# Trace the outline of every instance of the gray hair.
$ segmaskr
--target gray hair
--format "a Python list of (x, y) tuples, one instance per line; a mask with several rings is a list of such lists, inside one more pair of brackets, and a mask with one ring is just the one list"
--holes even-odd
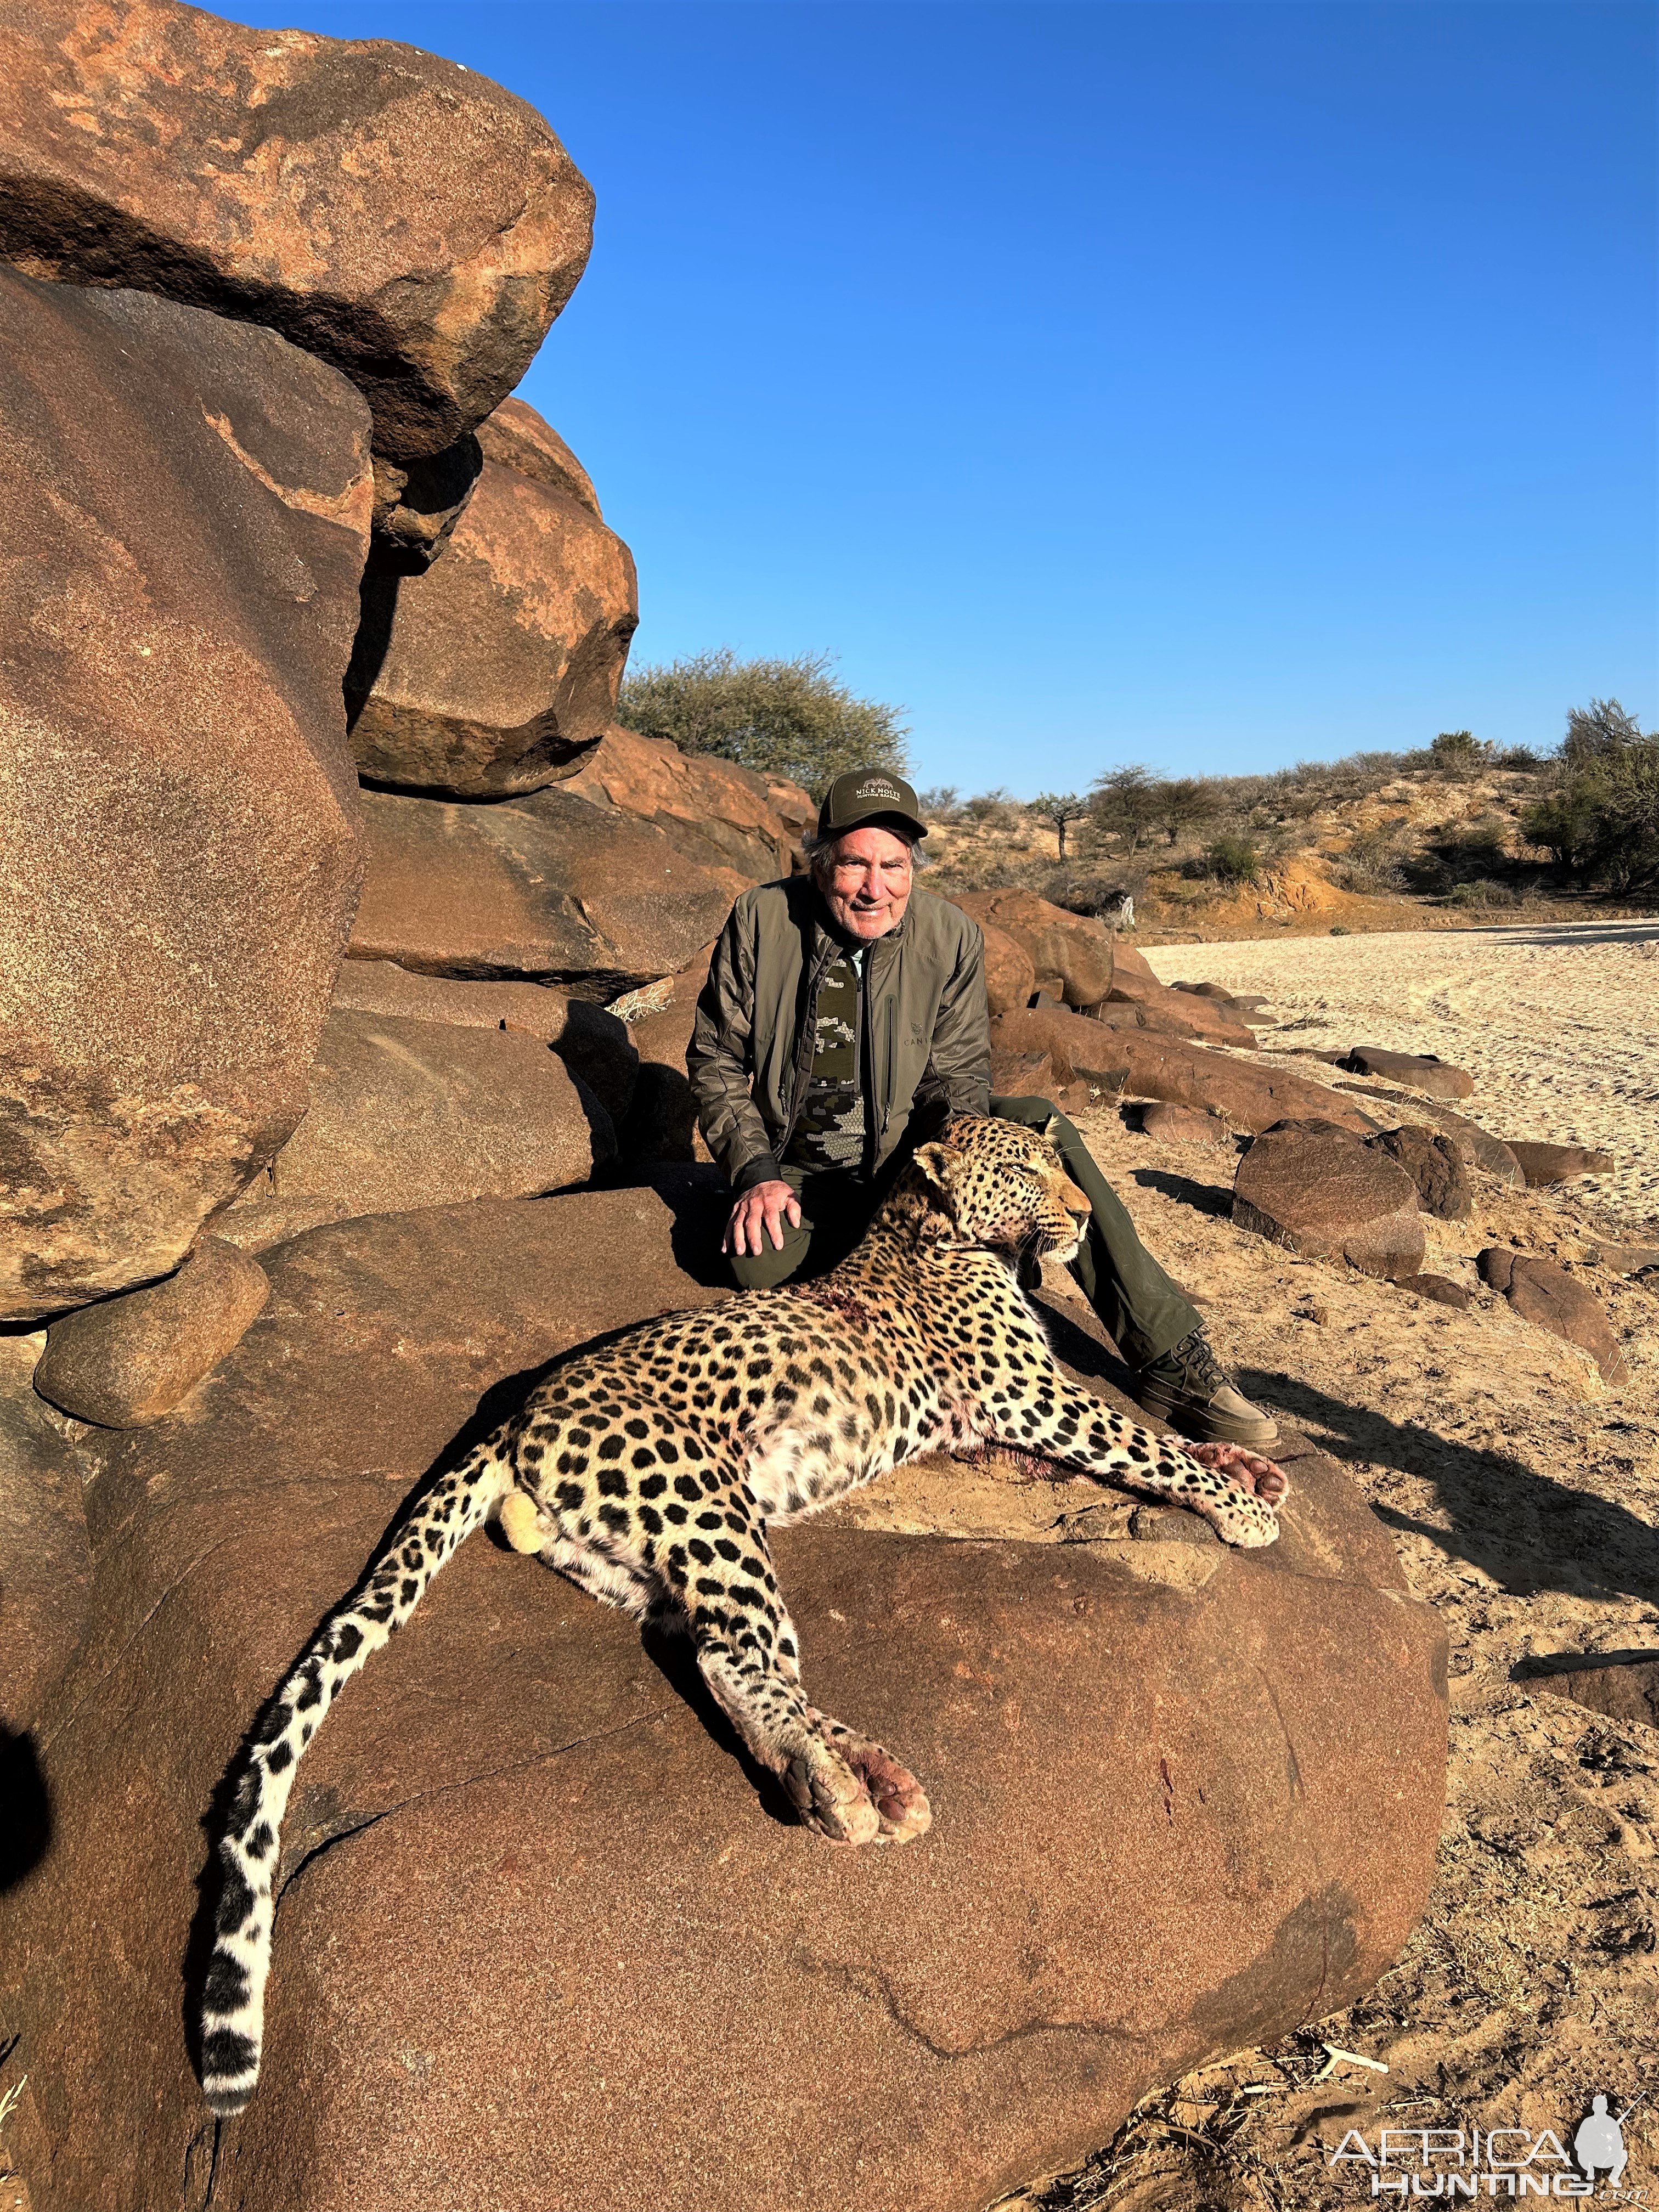
[[(854, 832), (848, 830), (823, 835), (815, 830), (802, 837), (801, 848), (812, 873), (819, 872), (821, 864), (826, 866), (831, 864), (841, 843)], [(913, 870), (919, 872), (931, 865), (931, 856), (921, 842), (896, 829), (891, 834), (901, 836), (909, 848)], [(859, 827), (886, 825), (860, 824)]]

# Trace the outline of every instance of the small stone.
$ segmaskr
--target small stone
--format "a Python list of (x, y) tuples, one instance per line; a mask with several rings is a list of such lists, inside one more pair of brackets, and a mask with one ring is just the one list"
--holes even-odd
[(1450, 1279), (1433, 1273), (1420, 1273), (1398, 1280), (1400, 1288), (1413, 1294), (1460, 1311), (1467, 1310), (1475, 1295), (1469, 1288)]
[(1584, 1285), (1552, 1261), (1503, 1248), (1488, 1248), (1480, 1253), (1476, 1262), (1483, 1280), (1505, 1297), (1516, 1314), (1584, 1350), (1594, 1358), (1603, 1380), (1617, 1383), (1627, 1379), (1627, 1364), (1600, 1303)]
[(1321, 1327), (1328, 1326), (1329, 1322), (1329, 1309), (1325, 1301), (1316, 1297), (1309, 1297), (1303, 1299), (1293, 1310), (1294, 1316)]
[(1141, 1132), (1163, 1142), (1200, 1145), (1214, 1148), (1232, 1149), (1234, 1139), (1224, 1121), (1218, 1116), (1200, 1109), (1156, 1102), (1140, 1109)]
[(1443, 1134), (1409, 1124), (1367, 1139), (1370, 1146), (1397, 1162), (1413, 1180), (1423, 1211), (1442, 1220), (1468, 1219), (1473, 1211), (1473, 1194), (1457, 1144)]
[(1435, 1056), (1398, 1053), (1375, 1047), (1356, 1045), (1340, 1063), (1352, 1073), (1371, 1075), (1405, 1084), (1443, 1100), (1470, 1097), (1474, 1089), (1474, 1079), (1467, 1072)]
[(52, 1322), (33, 1382), (40, 1395), (75, 1418), (109, 1428), (129, 1429), (151, 1425), (173, 1410), (240, 1340), (270, 1298), (270, 1281), (256, 1261), (216, 1237), (201, 1242), (173, 1275), (157, 1284), (102, 1301)]

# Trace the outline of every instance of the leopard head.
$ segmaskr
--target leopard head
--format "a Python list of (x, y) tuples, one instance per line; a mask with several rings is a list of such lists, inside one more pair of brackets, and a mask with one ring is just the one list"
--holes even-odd
[(951, 1249), (983, 1247), (1035, 1258), (1051, 1254), (1064, 1262), (1074, 1257), (1091, 1204), (1068, 1176), (1054, 1146), (1038, 1133), (994, 1118), (958, 1115), (949, 1121), (938, 1140), (918, 1146), (897, 1195), (908, 1198), (912, 1224), (919, 1241)]

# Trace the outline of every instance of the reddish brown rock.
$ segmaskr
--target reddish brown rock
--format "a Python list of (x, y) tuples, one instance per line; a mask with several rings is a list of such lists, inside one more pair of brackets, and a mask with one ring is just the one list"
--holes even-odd
[(991, 1025), (993, 1047), (1017, 1052), (1050, 1051), (1057, 1082), (1065, 1085), (1081, 1076), (1114, 1096), (1137, 1097), (1215, 1110), (1237, 1128), (1261, 1131), (1288, 1116), (1317, 1115), (1363, 1134), (1376, 1127), (1351, 1101), (1302, 1078), (1231, 1058), (1198, 1045), (1142, 1029), (1125, 1030), (1061, 1011), (1034, 1011), (1001, 1017)]
[(1617, 1720), (1659, 1728), (1659, 1655), (1621, 1658), (1619, 1663), (1565, 1668), (1561, 1672), (1529, 1679), (1528, 1687), (1570, 1700), (1588, 1710)]
[(613, 725), (595, 752), (582, 761), (568, 781), (568, 790), (591, 804), (650, 822), (680, 851), (728, 881), (733, 898), (749, 885), (798, 872), (805, 866), (800, 843), (816, 823), (816, 810), (807, 792), (783, 779), (765, 777), (714, 756), (684, 754), (672, 744)]
[(1157, 1102), (1139, 1109), (1139, 1127), (1145, 1133), (1164, 1142), (1199, 1145), (1232, 1150), (1233, 1136), (1224, 1119), (1208, 1110)]
[(362, 618), (346, 684), (353, 752), (364, 779), (401, 789), (472, 798), (531, 792), (567, 775), (611, 723), (625, 656), (638, 619), (636, 574), (629, 549), (574, 497), (488, 462), (440, 560), (425, 574), (373, 574), (363, 581)]
[(1255, 1034), (1229, 1006), (1194, 994), (1177, 992), (1149, 975), (1142, 976), (1126, 961), (1119, 961), (1107, 1007), (1099, 1010), (1100, 1018), (1109, 1018), (1113, 1005), (1139, 1009), (1144, 1025), (1211, 1042), (1254, 1048)]
[(488, 79), (408, 46), (249, 28), (169, 0), (127, 0), (114, 12), (76, 7), (72, 0), (4, 0), (0, 33), (0, 251), (34, 276), (160, 293), (240, 322), (264, 324), (330, 362), (360, 387), (374, 410), (376, 451), (400, 462), (435, 453), (472, 429), (517, 384), (583, 270), (591, 240), (592, 193), (536, 111)]
[(1056, 1087), (1052, 1056), (1047, 1052), (1018, 1053), (994, 1047), (991, 1056), (990, 1086), (994, 1102), (996, 1097), (1054, 1097)]
[(269, 1299), (269, 1281), (258, 1262), (220, 1239), (203, 1238), (177, 1272), (162, 1281), (79, 1310), (52, 1323), (33, 1383), (42, 1398), (79, 1419), (117, 1430), (151, 1425), (177, 1407), (244, 1334)]
[[(1400, 1948), (1428, 1893), (1444, 1771), (1443, 1639), (1431, 1610), (1408, 1599), (1387, 1538), (1328, 1460), (1306, 1455), (1279, 1547), (1249, 1556), (1165, 1542), (1043, 1545), (884, 1535), (826, 1524), (781, 1532), (776, 1548), (817, 1694), (912, 1759), (933, 1794), (934, 1830), (909, 1852), (833, 1852), (776, 1818), (669, 1647), (481, 1537), (461, 1551), (404, 1632), (345, 1695), (307, 1759), (290, 1809), (264, 2081), (249, 2112), (218, 2142), (214, 2201), (238, 2212), (472, 2203), (483, 2173), (492, 2202), (709, 2212), (856, 2201), (878, 2212), (966, 2212), (1099, 2141), (1145, 2089), (1223, 2049), (1275, 2037), (1357, 1997)], [(316, 1232), (275, 1257), (271, 1306), (212, 1381), (198, 1419), (82, 1445), (100, 1573), (93, 1629), (42, 1743), (59, 1818), (51, 1853), (0, 1910), (8, 2018), (27, 2040), (33, 2094), (7, 2148), (76, 2212), (125, 2212), (155, 2172), (194, 2175), (215, 2148), (180, 2033), (179, 1978), (203, 1851), (198, 1817), (252, 1711), (487, 1386), (655, 1306), (709, 1297), (674, 1266), (669, 1208), (649, 1191), (451, 1208)], [(811, 2079), (815, 2094), (780, 2131), (771, 2096), (779, 2078)], [(434, 2099), (465, 2102), (469, 2128), (434, 2127)]]
[(377, 574), (413, 574), (423, 572), (440, 554), (477, 483), (484, 458), (477, 438), (470, 433), (435, 455), (400, 465), (378, 454), (374, 461), (374, 544), (370, 563)]
[(368, 867), (349, 948), (358, 958), (391, 960), (413, 971), (466, 978), (532, 979), (570, 988), (574, 994), (600, 1000), (679, 971), (720, 929), (732, 905), (729, 880), (684, 857), (655, 826), (597, 808), (556, 787), (496, 805), (463, 805), (376, 792), (362, 793), (362, 832)]
[(710, 1157), (697, 1129), (695, 1103), (687, 1073), (686, 1056), (695, 1022), (697, 998), (706, 980), (714, 947), (710, 945), (685, 970), (622, 1001), (629, 1014), (628, 1030), (640, 1057), (640, 1078), (633, 1109), (619, 1132), (619, 1152), (629, 1167), (674, 1162), (708, 1161)]
[(1367, 1046), (1355, 1047), (1338, 1063), (1351, 1072), (1389, 1079), (1442, 1099), (1457, 1099), (1471, 1096), (1474, 1089), (1474, 1079), (1465, 1071), (1433, 1055), (1415, 1055)]
[(1171, 989), (1209, 999), (1230, 1006), (1239, 1003), (1232, 994), (1218, 984), (1212, 981), (1177, 981), (1170, 984)]
[(335, 1218), (431, 1206), (464, 1199), (528, 1196), (580, 1184), (616, 1153), (615, 1128), (598, 1101), (538, 1037), (368, 1013), (336, 1012), (323, 1029), (306, 1118), (270, 1166), (273, 1194), (281, 1203), (327, 1205)]
[(1359, 1094), (1370, 1101), (1384, 1100), (1409, 1107), (1415, 1115), (1429, 1116), (1437, 1127), (1455, 1141), (1468, 1165), (1476, 1167), (1506, 1187), (1518, 1189), (1525, 1187), (1523, 1174), (1511, 1150), (1469, 1119), (1437, 1103), (1385, 1089)]
[(1398, 1279), (1398, 1287), (1414, 1295), (1460, 1311), (1467, 1310), (1475, 1295), (1468, 1286), (1435, 1273), (1428, 1273)]
[(1611, 1173), (1616, 1164), (1613, 1155), (1604, 1151), (1538, 1141), (1510, 1139), (1508, 1147), (1520, 1166), (1527, 1188), (1548, 1187), (1589, 1175)]
[(1599, 1301), (1586, 1286), (1553, 1261), (1500, 1248), (1487, 1248), (1479, 1255), (1477, 1264), (1484, 1281), (1504, 1296), (1516, 1314), (1589, 1353), (1604, 1380), (1617, 1383), (1627, 1379), (1627, 1364)]
[(1415, 1186), (1401, 1168), (1356, 1139), (1352, 1133), (1327, 1122), (1287, 1123), (1259, 1136), (1241, 1160), (1235, 1177), (1232, 1218), (1238, 1224), (1309, 1257), (1341, 1256), (1364, 1273), (1394, 1279), (1417, 1275), (1422, 1268), (1425, 1241)]
[(178, 1265), (207, 1214), (240, 1188), (293, 1128), (357, 891), (356, 789), (339, 702), (369, 524), (368, 418), (360, 395), (336, 373), (270, 332), (140, 295), (39, 283), (0, 269), (0, 500), (8, 516), (9, 585), (0, 594), (0, 1317), (38, 1317), (162, 1275)]
[(1436, 1218), (1449, 1220), (1468, 1219), (1473, 1210), (1473, 1194), (1456, 1141), (1444, 1135), (1408, 1124), (1369, 1139), (1370, 1146), (1395, 1161), (1414, 1182), (1422, 1210)]
[(82, 1475), (62, 1423), (31, 1387), (41, 1349), (40, 1336), (0, 1335), (0, 1799), (8, 1804), (8, 1818), (0, 1821), (0, 1891), (21, 1869), (11, 1863), (19, 1839), (5, 1833), (9, 1822), (33, 1808), (37, 1820), (43, 1809), (31, 1756), (17, 1758), (8, 1773), (7, 1732), (19, 1738), (36, 1723), (80, 1645), (91, 1596), (92, 1571), (82, 1495)]
[(1021, 889), (952, 894), (952, 901), (983, 927), (993, 926), (1014, 939), (1031, 958), (1037, 980), (1056, 979), (1059, 988), (1055, 993), (1069, 1008), (1093, 1007), (1107, 998), (1113, 986), (1114, 937), (1099, 920), (1074, 915)]
[(466, 981), (408, 972), (389, 961), (352, 959), (341, 963), (332, 1000), (335, 1009), (523, 1034), (548, 1042), (569, 1072), (590, 1088), (618, 1126), (629, 1110), (640, 1058), (628, 1026), (612, 1012), (540, 984), (501, 981)]
[(1027, 1007), (1036, 988), (1036, 971), (1031, 957), (1018, 941), (994, 925), (983, 926), (987, 995), (993, 1017)]
[(477, 436), (483, 458), (577, 501), (597, 519), (603, 520), (597, 494), (586, 470), (558, 433), (529, 404), (515, 397), (504, 399), (477, 427)]

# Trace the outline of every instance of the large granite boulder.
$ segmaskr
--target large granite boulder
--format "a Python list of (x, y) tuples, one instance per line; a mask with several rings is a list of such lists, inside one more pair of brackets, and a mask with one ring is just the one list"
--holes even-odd
[(1473, 1193), (1457, 1140), (1441, 1133), (1406, 1123), (1395, 1130), (1382, 1132), (1367, 1140), (1373, 1149), (1387, 1154), (1413, 1178), (1422, 1211), (1442, 1220), (1467, 1220), (1473, 1212)]
[(537, 983), (505, 981), (466, 981), (410, 972), (388, 961), (353, 959), (343, 963), (335, 983), (333, 1006), (337, 1010), (526, 1035), (549, 1044), (570, 1073), (590, 1089), (616, 1124), (621, 1125), (631, 1103), (639, 1067), (639, 1051), (628, 1025), (610, 1010)]
[(344, 737), (339, 683), (350, 647), (369, 521), (368, 416), (360, 394), (335, 371), (269, 331), (136, 293), (39, 283), (0, 267), (0, 501), (7, 516), (8, 580), (0, 611), (0, 1318), (38, 1317), (160, 1276), (176, 1267), (204, 1219), (279, 1147), (305, 1108), (307, 1076), (357, 893), (356, 783)]
[(568, 784), (572, 794), (653, 823), (680, 850), (730, 882), (733, 895), (751, 884), (787, 876), (804, 866), (801, 842), (816, 823), (816, 810), (807, 792), (782, 778), (763, 776), (714, 756), (682, 753), (675, 744), (614, 725), (592, 755), (578, 763)]
[(368, 866), (349, 950), (358, 958), (390, 960), (410, 970), (457, 977), (534, 979), (599, 1001), (679, 971), (720, 929), (733, 902), (728, 880), (684, 855), (654, 824), (598, 808), (555, 787), (510, 802), (471, 806), (367, 790), (362, 795), (362, 831)]
[[(1333, 1465), (1290, 1438), (1297, 1485), (1278, 1547), (1249, 1555), (1170, 1540), (1090, 1542), (963, 1540), (823, 1523), (779, 1533), (777, 1551), (815, 1694), (912, 1759), (933, 1796), (934, 1829), (907, 1852), (834, 1852), (777, 1816), (676, 1648), (478, 1536), (464, 1547), (406, 1631), (344, 1697), (301, 1770), (287, 1828), (264, 2081), (248, 2113), (214, 2140), (180, 2029), (179, 1963), (192, 1975), (202, 1813), (242, 1729), (319, 1614), (349, 1585), (413, 1480), (479, 1416), (493, 1422), (548, 1356), (626, 1319), (714, 1297), (679, 1265), (711, 1232), (694, 1170), (664, 1200), (645, 1190), (441, 1209), (320, 1230), (271, 1255), (272, 1303), (204, 1389), (191, 1420), (81, 1443), (98, 1578), (90, 1633), (40, 1732), (58, 1822), (44, 1862), (0, 1907), (5, 2020), (27, 2039), (31, 2085), (8, 2142), (41, 2212), (122, 2212), (164, 2173), (240, 2212), (512, 2203), (711, 2212), (855, 2201), (878, 2212), (975, 2212), (1001, 2189), (1103, 2140), (1144, 2091), (1216, 2051), (1277, 2035), (1352, 2000), (1397, 1952), (1427, 1894), (1444, 1768), (1443, 1640), (1431, 1611), (1408, 1598), (1389, 1540)], [(780, 2124), (778, 2081), (810, 2084)]]
[(952, 901), (983, 927), (992, 925), (1016, 940), (1032, 959), (1037, 984), (1073, 1009), (1092, 1007), (1107, 999), (1113, 985), (1115, 951), (1114, 933), (1097, 920), (1073, 914), (1024, 890), (1006, 889), (988, 891), (953, 893)]
[(514, 470), (518, 474), (573, 498), (602, 520), (598, 495), (586, 470), (558, 433), (527, 403), (515, 397), (504, 399), (478, 426), (476, 434), (483, 459)]
[(1190, 1042), (1140, 1026), (1127, 1027), (1054, 1009), (1033, 1009), (1000, 1016), (990, 1025), (994, 1051), (1049, 1054), (1060, 1087), (1083, 1080), (1111, 1097), (1158, 1100), (1219, 1112), (1234, 1127), (1260, 1132), (1288, 1117), (1318, 1115), (1359, 1133), (1376, 1126), (1350, 1099), (1298, 1076), (1234, 1058)]
[(452, 447), (514, 388), (581, 274), (591, 241), (592, 193), (547, 125), (526, 103), (483, 77), (410, 46), (247, 27), (170, 0), (123, 0), (112, 10), (68, 0), (0, 0), (0, 252), (33, 275), (76, 284), (136, 288), (274, 329), (351, 378), (374, 410), (375, 452), (403, 464)]
[(399, 574), (379, 563), (362, 583), (362, 620), (345, 687), (353, 750), (363, 778), (400, 789), (472, 799), (531, 792), (569, 774), (609, 725), (638, 613), (636, 574), (628, 547), (571, 492), (488, 460), (440, 559), (422, 574)]
[(39, 1395), (80, 1420), (118, 1429), (153, 1425), (174, 1409), (243, 1335), (268, 1300), (270, 1283), (257, 1262), (232, 1246), (210, 1236), (201, 1240), (176, 1273), (159, 1283), (82, 1309), (52, 1323), (33, 1383)]
[(1236, 1223), (1308, 1257), (1341, 1257), (1363, 1273), (1389, 1279), (1416, 1276), (1422, 1269), (1425, 1244), (1417, 1187), (1403, 1166), (1329, 1121), (1316, 1119), (1284, 1123), (1258, 1137), (1238, 1163), (1234, 1184), (1232, 1218)]
[(697, 1127), (695, 1103), (688, 1075), (687, 1055), (695, 1024), (698, 996), (706, 981), (714, 948), (711, 945), (683, 972), (624, 998), (612, 1011), (623, 1012), (639, 1057), (639, 1078), (630, 1113), (618, 1131), (621, 1158), (630, 1169), (663, 1163), (710, 1159)]
[(529, 1197), (581, 1184), (616, 1156), (615, 1126), (599, 1102), (542, 1039), (525, 1033), (336, 1010), (325, 1023), (311, 1079), (311, 1106), (294, 1135), (270, 1164), (268, 1189), (258, 1184), (220, 1219), (222, 1231), (250, 1249), (324, 1221), (416, 1209), (465, 1199)]

